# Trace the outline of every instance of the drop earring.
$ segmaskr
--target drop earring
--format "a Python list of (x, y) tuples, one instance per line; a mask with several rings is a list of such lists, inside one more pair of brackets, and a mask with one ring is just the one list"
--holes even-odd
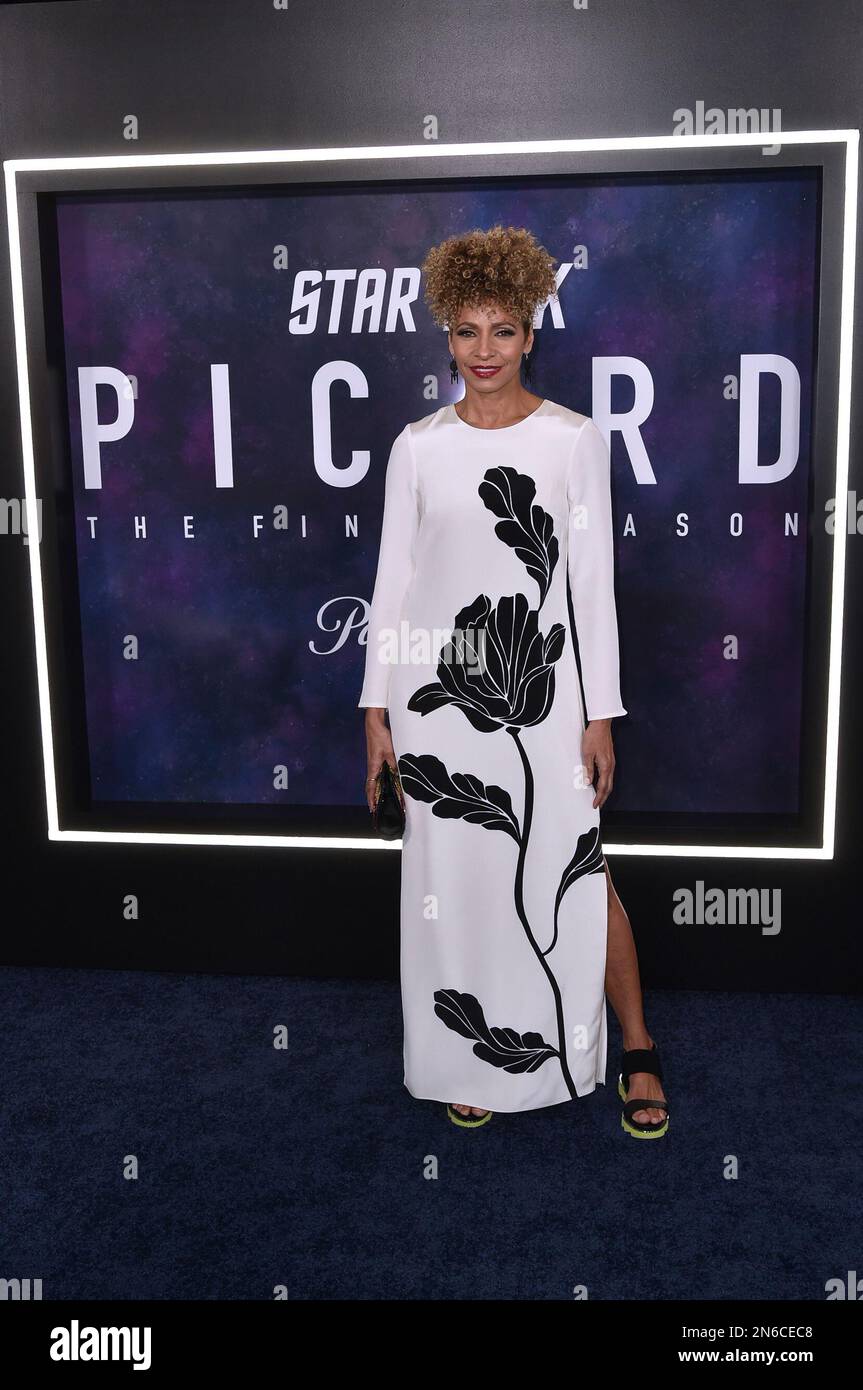
[(450, 362), (450, 374), (451, 382), (454, 383), (458, 380), (458, 372), (456, 362), (454, 357), (451, 357)]
[(532, 362), (529, 354), (525, 353), (523, 356), (524, 376), (526, 381), (530, 381), (532, 376)]

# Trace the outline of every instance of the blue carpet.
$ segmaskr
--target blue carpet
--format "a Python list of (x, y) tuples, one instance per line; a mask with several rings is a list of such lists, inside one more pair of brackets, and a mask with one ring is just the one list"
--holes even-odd
[[(663, 1054), (672, 1119), (665, 1139), (638, 1142), (622, 1131), (614, 1077), (620, 1037), (610, 1008), (608, 1084), (579, 1101), (519, 1115), (497, 1115), (479, 1131), (458, 1130), (438, 1103), (413, 1101), (403, 1086), (398, 986), (387, 982), (7, 968), (0, 970), (2, 1016), (2, 1277), (42, 1279), (44, 1299), (270, 1299), (281, 1285), (292, 1299), (570, 1300), (579, 1285), (595, 1300), (825, 1299), (825, 1282), (859, 1266), (860, 1000), (849, 997), (655, 992), (648, 995), (648, 1025)], [(273, 1048), (273, 1030), (288, 1027), (288, 1051)], [(137, 1180), (123, 1178), (129, 1155), (138, 1162)], [(739, 1167), (735, 1181), (723, 1176), (733, 1160)]]

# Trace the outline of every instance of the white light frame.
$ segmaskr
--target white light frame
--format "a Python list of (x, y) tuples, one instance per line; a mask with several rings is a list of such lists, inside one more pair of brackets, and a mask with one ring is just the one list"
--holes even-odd
[[(276, 164), (493, 155), (666, 150), (771, 145), (844, 144), (844, 214), (840, 322), (836, 476), (837, 519), (846, 512), (837, 505), (848, 489), (859, 138), (859, 129), (623, 137), (307, 149), (41, 158), (4, 160), (10, 261), (27, 518), (38, 515), (25, 325), (23, 279), (17, 199), (19, 172)], [(29, 556), (47, 816), (48, 839), (58, 841), (252, 847), (384, 850), (401, 848), (402, 841), (341, 837), (62, 829), (59, 823), (40, 551), (42, 545), (30, 543)], [(847, 527), (836, 524), (833, 535), (824, 803), (821, 846), (679, 845), (604, 842), (604, 853), (687, 858), (830, 859), (834, 857), (838, 761), (841, 668)]]

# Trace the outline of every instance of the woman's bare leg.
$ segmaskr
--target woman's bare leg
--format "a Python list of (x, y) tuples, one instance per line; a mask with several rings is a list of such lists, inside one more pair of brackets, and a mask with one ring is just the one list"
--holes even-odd
[[(647, 1030), (643, 1012), (643, 1000), (635, 944), (628, 916), (615, 890), (607, 863), (604, 859), (608, 893), (608, 929), (605, 985), (606, 993), (621, 1026), (624, 1050), (652, 1047), (652, 1040)], [(666, 1099), (658, 1078), (649, 1073), (633, 1073), (629, 1081), (628, 1094), (649, 1099)], [(651, 1108), (634, 1112), (633, 1119), (638, 1123), (660, 1123), (665, 1117), (665, 1111)]]

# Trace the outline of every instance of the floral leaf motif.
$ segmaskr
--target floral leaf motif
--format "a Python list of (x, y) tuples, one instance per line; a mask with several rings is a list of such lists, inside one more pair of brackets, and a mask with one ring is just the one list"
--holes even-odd
[(530, 1032), (521, 1035), (511, 1028), (488, 1027), (482, 1007), (475, 996), (449, 989), (434, 992), (435, 1012), (447, 1026), (464, 1037), (474, 1040), (473, 1052), (479, 1058), (510, 1073), (527, 1073), (535, 1071), (548, 1060), (559, 1055), (538, 1033)]
[(604, 872), (604, 867), (599, 828), (595, 825), (579, 836), (574, 854), (563, 874), (557, 896), (558, 903), (570, 885), (584, 875), (597, 872)]
[(559, 553), (552, 516), (538, 504), (533, 504), (536, 488), (533, 478), (508, 466), (499, 466), (487, 470), (477, 492), (485, 505), (497, 516), (503, 518), (495, 525), (495, 532), (499, 539), (513, 548), (540, 587), (540, 608), (546, 597)]
[(451, 640), (441, 649), (437, 669), (438, 680), (419, 688), (409, 699), (407, 708), (425, 715), (450, 702), (460, 708), (477, 731), (490, 732), (510, 726), (533, 726), (546, 718), (554, 697), (554, 665), (564, 649), (565, 629), (561, 623), (554, 624), (546, 637), (539, 628), (538, 611), (530, 608), (525, 594), (502, 597), (494, 608), (486, 595), (481, 595), (457, 614)]
[(433, 815), (441, 818), (460, 819), (491, 829), (501, 830), (520, 843), (520, 833), (509, 795), (503, 788), (493, 785), (485, 786), (475, 775), (463, 773), (449, 774), (442, 761), (433, 755), (402, 754), (397, 760), (403, 790), (416, 799), (432, 804)]
[(568, 888), (580, 877), (593, 873), (604, 872), (603, 856), (599, 828), (595, 826), (589, 829), (579, 836), (574, 854), (564, 871), (556, 895), (554, 909), (554, 929), (551, 944), (542, 954), (547, 955), (554, 947), (558, 938), (558, 914), (561, 901)]

